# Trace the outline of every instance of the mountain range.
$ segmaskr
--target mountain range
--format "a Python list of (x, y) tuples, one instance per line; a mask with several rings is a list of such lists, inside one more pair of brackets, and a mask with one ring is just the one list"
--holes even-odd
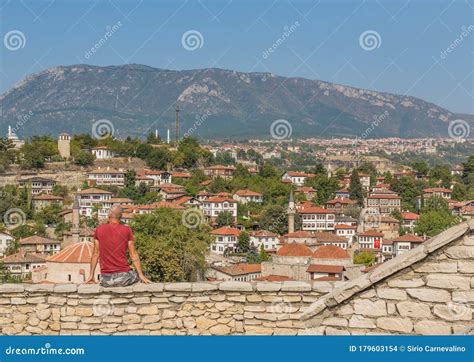
[(318, 80), (282, 77), (271, 73), (247, 73), (213, 68), (193, 70), (165, 70), (142, 65), (131, 64), (119, 66), (107, 66), (75, 65), (54, 67), (27, 77), (0, 96), (0, 132), (5, 135), (8, 125), (12, 125), (21, 138), (35, 134), (90, 133), (95, 121), (105, 119), (112, 123), (117, 137), (143, 136), (157, 128), (162, 138), (169, 127), (173, 138), (175, 126), (175, 108), (179, 105), (181, 133), (211, 139), (271, 138), (271, 124), (282, 119), (289, 122), (292, 138), (305, 137), (417, 137), (448, 136), (449, 122), (461, 118), (474, 125), (474, 116), (456, 114), (434, 104), (412, 97), (356, 88)]

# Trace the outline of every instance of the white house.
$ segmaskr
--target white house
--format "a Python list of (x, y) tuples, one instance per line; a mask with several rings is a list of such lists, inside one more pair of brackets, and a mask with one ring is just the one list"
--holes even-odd
[(246, 204), (250, 202), (259, 203), (259, 204), (263, 202), (263, 195), (257, 192), (256, 192), (249, 190), (239, 190), (234, 193), (233, 197), (234, 199), (242, 204)]
[(12, 276), (24, 278), (29, 277), (32, 272), (36, 269), (45, 266), (46, 259), (44, 255), (33, 253), (28, 253), (23, 250), (21, 250), (14, 254), (5, 257), (0, 260)]
[(408, 212), (403, 212), (401, 213), (402, 221), (401, 225), (402, 227), (410, 230), (411, 231), (413, 231), (415, 227), (416, 223), (416, 222), (419, 218), (419, 215), (415, 213), (406, 211)]
[(310, 205), (308, 206), (304, 206), (298, 211), (301, 216), (302, 222), (302, 230), (309, 231), (333, 231), (335, 228), (335, 211), (324, 209), (320, 207)]
[(392, 240), (393, 244), (393, 250), (394, 256), (396, 256), (404, 253), (420, 245), (420, 244), (424, 242), (422, 238), (415, 235), (410, 234), (406, 234), (400, 237), (399, 237)]
[(211, 266), (206, 275), (210, 280), (241, 281), (251, 281), (257, 278), (261, 277), (261, 264), (253, 264), (242, 263), (238, 264), (234, 264), (226, 267)]
[(346, 224), (339, 224), (339, 223), (335, 225), (335, 227), (336, 235), (345, 238), (349, 244), (350, 245), (352, 245), (355, 240), (356, 230), (357, 230), (357, 226)]
[(83, 190), (79, 191), (77, 195), (80, 209), (80, 213), (82, 216), (91, 217), (93, 216), (94, 207), (96, 207), (99, 220), (100, 219), (104, 219), (108, 217), (108, 211), (110, 210), (103, 205), (112, 198), (112, 193), (108, 191), (103, 190), (96, 188), (90, 188)]
[(381, 250), (384, 238), (384, 234), (375, 230), (368, 230), (368, 231), (361, 233), (358, 234), (358, 239), (359, 247), (362, 249), (370, 249)]
[(237, 216), (237, 201), (233, 199), (228, 197), (214, 196), (202, 201), (201, 207), (203, 214), (209, 218), (214, 221), (220, 213), (228, 211), (233, 217), (236, 222)]
[(137, 178), (143, 179), (143, 181), (149, 179), (153, 180), (153, 184), (156, 186), (163, 184), (171, 184), (172, 182), (172, 175), (169, 171), (156, 170), (144, 169), (137, 172)]
[(115, 157), (115, 154), (106, 146), (98, 146), (100, 147), (95, 147), (91, 149), (92, 154), (94, 155), (96, 159), (109, 159)]
[(89, 186), (102, 185), (106, 185), (119, 186), (121, 187), (125, 185), (125, 173), (127, 172), (122, 169), (116, 169), (108, 167), (104, 168), (99, 167), (98, 169), (88, 172), (87, 176), (88, 178), (87, 182)]
[(264, 250), (277, 250), (277, 244), (279, 243), (279, 239), (278, 235), (269, 231), (264, 230), (260, 230), (254, 232), (250, 234), (250, 244), (255, 246), (259, 251), (263, 245)]
[(238, 242), (238, 238), (240, 234), (240, 230), (235, 228), (227, 227), (222, 227), (211, 231), (210, 233), (214, 239), (211, 245), (211, 251), (218, 254), (224, 254), (225, 250), (234, 251), (236, 247)]
[(303, 186), (307, 178), (315, 177), (315, 174), (311, 174), (303, 172), (291, 171), (287, 171), (282, 177), (282, 181), (285, 182), (289, 182), (295, 185), (299, 186)]
[(8, 232), (2, 231), (0, 231), (0, 256), (4, 257), (3, 256), (5, 253), (10, 244), (14, 239), (12, 235), (11, 236)]

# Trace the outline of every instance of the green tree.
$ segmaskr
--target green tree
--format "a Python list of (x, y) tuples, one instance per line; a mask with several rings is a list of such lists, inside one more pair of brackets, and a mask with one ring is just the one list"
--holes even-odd
[(93, 165), (95, 158), (93, 154), (87, 151), (80, 150), (73, 154), (73, 161), (76, 165), (83, 166), (88, 166)]
[(361, 207), (363, 205), (364, 197), (362, 186), (358, 173), (358, 172), (355, 168), (351, 173), (349, 189), (350, 197), (352, 200), (356, 200)]
[(461, 220), (453, 216), (447, 211), (433, 210), (428, 211), (422, 213), (416, 223), (414, 231), (420, 235), (434, 236), (438, 234), (448, 228), (455, 225)]
[(452, 199), (456, 200), (457, 201), (461, 201), (466, 200), (468, 195), (468, 191), (467, 187), (463, 184), (459, 183), (456, 183), (453, 188), (452, 193)]
[(361, 264), (367, 266), (372, 266), (375, 262), (375, 256), (372, 252), (366, 251), (363, 251), (356, 253), (353, 258), (353, 263), (356, 264)]
[(195, 281), (203, 278), (206, 267), (205, 257), (211, 244), (210, 229), (207, 225), (202, 224), (194, 229), (189, 229), (183, 224), (181, 212), (166, 208), (160, 208), (153, 213), (136, 217), (131, 225), (135, 235), (135, 241), (145, 274), (156, 282), (170, 282)]
[(284, 207), (277, 205), (269, 205), (264, 208), (260, 214), (260, 226), (263, 230), (267, 230), (276, 233), (280, 235), (287, 233), (288, 229), (288, 218), (286, 210)]
[(224, 211), (220, 213), (219, 214), (216, 219), (216, 222), (219, 227), (227, 226), (235, 224), (234, 223), (234, 217), (233, 217), (231, 212), (229, 211)]
[(239, 236), (237, 246), (239, 250), (240, 251), (245, 253), (249, 251), (250, 247), (250, 236), (247, 231), (242, 231)]

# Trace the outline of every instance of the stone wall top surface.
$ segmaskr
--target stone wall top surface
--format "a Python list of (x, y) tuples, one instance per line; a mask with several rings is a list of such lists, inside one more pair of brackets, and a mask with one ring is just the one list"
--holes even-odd
[(347, 282), (325, 282), (321, 281), (317, 282), (299, 281), (271, 282), (254, 282), (225, 281), (221, 282), (199, 282), (191, 283), (187, 282), (171, 283), (158, 283), (144, 284), (140, 283), (132, 286), (116, 288), (105, 288), (97, 284), (29, 284), (25, 283), (21, 284), (0, 284), (0, 294), (31, 292), (43, 292), (63, 294), (67, 293), (90, 294), (112, 293), (117, 294), (123, 294), (149, 292), (157, 293), (162, 292), (177, 292), (198, 293), (209, 292), (213, 291), (247, 293), (276, 292), (299, 292), (301, 293), (315, 291), (322, 293), (327, 293), (336, 288), (343, 286)]

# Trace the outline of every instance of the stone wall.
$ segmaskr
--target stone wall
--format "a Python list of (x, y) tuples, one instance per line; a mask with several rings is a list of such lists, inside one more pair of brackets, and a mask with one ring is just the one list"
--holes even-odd
[(77, 285), (73, 284), (55, 285), (34, 285), (6, 284), (0, 285), (0, 326), (2, 334), (69, 335), (121, 334), (158, 335), (208, 335), (243, 334), (290, 335), (305, 334), (305, 325), (300, 319), (304, 309), (334, 288), (334, 283), (286, 282), (279, 283), (261, 282), (231, 282), (216, 283), (196, 283), (138, 284), (132, 287), (104, 289), (98, 285)]
[(370, 272), (348, 282), (249, 282), (137, 284), (132, 287), (104, 289), (97, 285), (54, 284), (6, 284), (0, 285), (0, 326), (2, 334), (35, 334), (39, 335), (58, 334), (64, 335), (71, 334), (91, 335), (100, 334), (197, 335), (258, 334), (270, 335), (341, 334), (474, 334), (472, 314), (474, 306), (474, 219), (448, 230), (420, 246), (381, 265)]
[(452, 228), (420, 246), (376, 268), (371, 272), (352, 281), (323, 297), (311, 306), (302, 317), (308, 327), (307, 333), (332, 335), (345, 334), (420, 334), (425, 335), (474, 334), (473, 312), (474, 306), (474, 220)]

